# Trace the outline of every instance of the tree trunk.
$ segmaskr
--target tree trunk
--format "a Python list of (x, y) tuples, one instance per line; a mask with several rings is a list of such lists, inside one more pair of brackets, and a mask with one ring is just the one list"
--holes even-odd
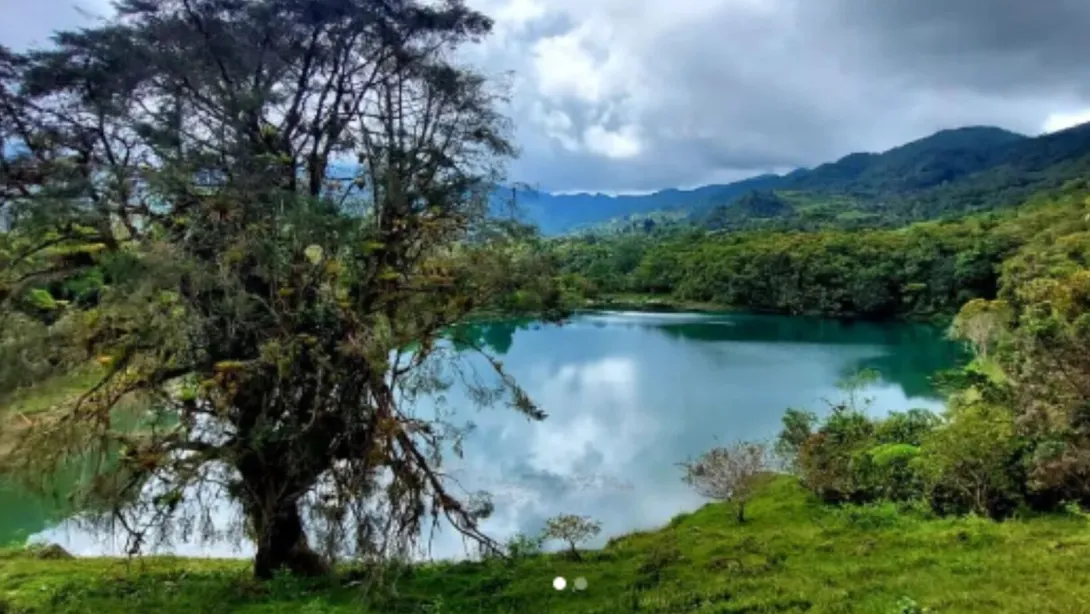
[(270, 579), (277, 571), (284, 569), (294, 575), (307, 576), (315, 576), (324, 574), (330, 571), (326, 562), (309, 547), (297, 504), (293, 504), (281, 506), (274, 514), (250, 514), (250, 520), (254, 530), (257, 549), (254, 565), (254, 576), (258, 579)]
[(737, 521), (741, 524), (745, 522), (745, 501), (737, 501)]

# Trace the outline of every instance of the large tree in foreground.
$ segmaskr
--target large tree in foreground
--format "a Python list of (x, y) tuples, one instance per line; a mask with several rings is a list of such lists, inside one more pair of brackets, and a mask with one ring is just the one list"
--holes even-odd
[[(91, 463), (92, 473), (76, 496), (78, 505), (111, 511), (139, 548), (173, 523), (200, 520), (207, 488), (218, 487), (241, 506), (245, 529), (257, 545), (255, 573), (264, 578), (283, 566), (299, 574), (323, 569), (304, 532), (307, 517), (330, 543), (352, 542), (356, 553), (387, 553), (413, 545), (428, 519), (445, 518), (464, 535), (491, 544), (477, 527), (488, 501), (452, 491), (439, 466), (452, 432), (443, 414), (415, 415), (413, 399), (460, 379), (482, 403), (505, 400), (533, 419), (544, 417), (491, 357), (492, 380), (459, 368), (444, 337), (482, 310), (499, 307), (542, 308), (554, 296), (518, 285), (546, 281), (527, 242), (511, 240), (482, 221), (500, 165), (512, 152), (490, 83), (455, 61), (455, 48), (489, 33), (490, 20), (455, 0), (424, 3), (411, 0), (124, 0), (113, 20), (85, 30), (59, 33), (49, 50), (17, 54), (0, 49), (0, 133), (2, 148), (0, 386), (9, 389), (97, 363), (102, 375), (78, 397), (38, 419), (11, 458), (26, 475), (47, 475), (76, 459)], [(118, 418), (123, 404), (149, 409), (136, 428)]]

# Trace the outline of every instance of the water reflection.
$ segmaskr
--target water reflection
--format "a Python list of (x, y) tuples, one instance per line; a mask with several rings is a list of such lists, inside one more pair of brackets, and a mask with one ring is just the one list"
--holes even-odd
[[(496, 512), (484, 528), (500, 539), (516, 532), (538, 532), (546, 518), (558, 513), (588, 514), (604, 522), (600, 545), (609, 535), (662, 524), (678, 512), (696, 507), (701, 501), (681, 483), (676, 463), (722, 440), (773, 437), (784, 408), (801, 407), (822, 411), (822, 399), (838, 397), (837, 381), (865, 366), (879, 370), (884, 378), (866, 391), (877, 413), (916, 407), (940, 409), (926, 378), (932, 371), (953, 365), (959, 350), (932, 328), (901, 324), (850, 324), (819, 319), (729, 315), (603, 313), (577, 316), (564, 327), (542, 326), (526, 321), (479, 323), (459, 331), (474, 342), (502, 355), (506, 367), (550, 416), (538, 424), (501, 408), (477, 410), (457, 390), (446, 393), (447, 400), (460, 409), (456, 419), (476, 425), (466, 440), (464, 458), (450, 460), (448, 469), (468, 491), (486, 489), (495, 495)], [(74, 528), (63, 525), (40, 536), (84, 554), (114, 550)], [(454, 558), (467, 552), (460, 539), (449, 529), (436, 536), (431, 555)], [(248, 555), (229, 544), (181, 546), (176, 551), (224, 556)], [(217, 518), (224, 521), (231, 511), (223, 506)], [(426, 402), (416, 409), (423, 414), (429, 409)]]

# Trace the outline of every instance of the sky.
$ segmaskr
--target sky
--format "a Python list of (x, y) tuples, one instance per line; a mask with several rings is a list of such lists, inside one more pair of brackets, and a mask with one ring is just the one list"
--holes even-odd
[[(508, 109), (521, 155), (509, 166), (509, 178), (551, 191), (641, 192), (670, 187), (690, 187), (819, 164), (856, 151), (880, 151), (943, 129), (971, 125), (995, 125), (1032, 136), (1090, 120), (1090, 2), (1083, 0), (491, 0), (465, 0), (495, 20), (493, 35), (464, 56), (490, 75), (510, 80), (511, 98)], [(18, 48), (45, 40), (51, 30), (80, 23), (78, 8), (102, 13), (106, 0), (0, 0), (0, 42)]]

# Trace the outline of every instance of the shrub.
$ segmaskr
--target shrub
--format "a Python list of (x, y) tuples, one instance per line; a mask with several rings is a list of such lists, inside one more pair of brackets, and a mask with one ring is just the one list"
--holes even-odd
[(919, 446), (906, 443), (885, 443), (870, 449), (867, 453), (870, 460), (871, 478), (880, 497), (893, 501), (908, 501), (924, 495), (924, 479), (913, 460), (919, 456)]
[(933, 413), (918, 409), (893, 414), (881, 420), (871, 419), (848, 403), (832, 405), (832, 414), (819, 424), (811, 415), (791, 409), (784, 418), (784, 428), (777, 441), (777, 450), (790, 454), (789, 463), (801, 477), (804, 484), (824, 500), (830, 502), (864, 503), (883, 498), (901, 502), (924, 494), (924, 481), (913, 460), (918, 454), (920, 442), (941, 422)]
[(1024, 444), (1015, 432), (1012, 414), (1004, 407), (983, 403), (975, 403), (954, 408), (947, 423), (934, 431), (926, 438), (913, 464), (920, 472), (933, 507), (941, 513), (961, 513), (972, 512), (993, 517), (1008, 515), (1023, 502), (1023, 487), (1025, 483)]
[(875, 494), (869, 482), (865, 452), (873, 443), (873, 423), (860, 412), (834, 406), (833, 413), (799, 450), (797, 463), (805, 485), (823, 499), (829, 502), (865, 502), (873, 499)]
[(919, 446), (928, 433), (932, 431), (941, 423), (941, 419), (934, 413), (924, 409), (911, 409), (906, 412), (892, 412), (876, 426), (876, 437), (881, 444), (909, 444), (913, 446)]
[(791, 470), (798, 472), (799, 468), (797, 463), (799, 452), (813, 434), (813, 428), (818, 422), (817, 414), (797, 409), (787, 409), (782, 419), (783, 428), (774, 445), (774, 452), (784, 463)]
[(521, 533), (517, 533), (507, 540), (506, 545), (507, 554), (513, 558), (524, 558), (537, 555), (541, 553), (545, 539), (543, 536), (532, 536)]

